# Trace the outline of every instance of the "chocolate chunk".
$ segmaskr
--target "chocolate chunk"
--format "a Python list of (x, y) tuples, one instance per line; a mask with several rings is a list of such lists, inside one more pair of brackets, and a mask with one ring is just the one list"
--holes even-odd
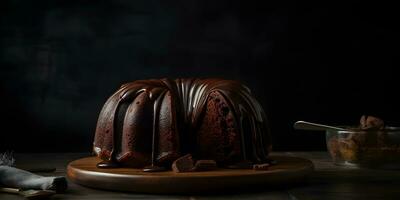
[(268, 163), (265, 163), (261, 164), (254, 164), (253, 167), (254, 170), (268, 170), (270, 166), (270, 164)]
[(194, 166), (194, 162), (191, 154), (187, 154), (187, 155), (181, 157), (175, 160), (172, 165), (172, 170), (177, 173), (182, 172), (187, 172), (192, 171), (192, 170)]
[(198, 160), (195, 165), (193, 169), (196, 171), (206, 171), (213, 170), (217, 168), (217, 165), (215, 161), (213, 160)]
[(383, 120), (380, 119), (376, 117), (371, 116), (363, 115), (360, 120), (360, 129), (365, 130), (377, 130), (382, 129), (384, 128), (384, 124)]

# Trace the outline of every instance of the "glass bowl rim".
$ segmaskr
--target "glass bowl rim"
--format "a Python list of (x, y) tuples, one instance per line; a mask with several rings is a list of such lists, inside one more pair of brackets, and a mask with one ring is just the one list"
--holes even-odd
[(349, 128), (354, 128), (356, 127), (346, 126), (337, 126), (345, 129), (343, 130), (327, 130), (327, 132), (335, 132), (339, 134), (348, 133), (363, 133), (380, 132), (380, 131), (387, 132), (394, 132), (392, 133), (399, 132), (400, 134), (400, 127), (388, 126), (383, 129), (373, 130), (367, 130), (355, 129), (351, 129)]

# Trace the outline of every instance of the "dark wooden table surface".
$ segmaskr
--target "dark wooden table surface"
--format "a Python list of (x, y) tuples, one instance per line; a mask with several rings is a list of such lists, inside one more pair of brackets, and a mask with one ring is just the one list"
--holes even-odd
[[(271, 189), (267, 188), (255, 191), (245, 192), (238, 192), (231, 194), (195, 195), (190, 196), (158, 195), (130, 193), (116, 192), (97, 190), (84, 187), (69, 182), (69, 188), (66, 193), (54, 195), (51, 199), (65, 200), (70, 199), (90, 200), (111, 199), (188, 199), (192, 200), (199, 199), (228, 199), (232, 200), (239, 199), (269, 199), (273, 200), (320, 199), (361, 199), (365, 200), (370, 199), (400, 199), (400, 171), (388, 170), (356, 169), (334, 166), (326, 152), (280, 152), (273, 154), (295, 156), (306, 158), (312, 160), (315, 166), (315, 172), (306, 180), (303, 183), (291, 186)], [(35, 167), (48, 166), (52, 166), (56, 167), (55, 173), (46, 173), (42, 175), (65, 175), (66, 165), (73, 160), (90, 155), (83, 153), (59, 153), (55, 154), (16, 154), (17, 163), (21, 166)], [(24, 199), (20, 196), (5, 194), (0, 194), (0, 199), (9, 200)]]

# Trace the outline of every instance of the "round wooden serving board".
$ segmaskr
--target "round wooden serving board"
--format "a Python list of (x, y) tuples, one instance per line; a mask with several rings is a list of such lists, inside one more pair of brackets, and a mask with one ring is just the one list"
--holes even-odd
[(68, 164), (67, 173), (68, 177), (74, 182), (85, 186), (102, 189), (121, 191), (129, 191), (133, 192), (173, 194), (196, 193), (226, 190), (246, 187), (273, 186), (285, 184), (289, 184), (300, 181), (314, 170), (312, 162), (306, 159), (296, 157), (280, 156), (271, 156), (271, 159), (276, 160), (277, 164), (272, 166), (266, 171), (258, 171), (250, 169), (218, 169), (213, 171), (195, 172), (176, 173), (172, 171), (158, 172), (143, 172), (139, 169), (126, 168), (104, 169), (97, 168), (96, 164), (101, 161), (96, 157), (88, 157), (76, 160)]

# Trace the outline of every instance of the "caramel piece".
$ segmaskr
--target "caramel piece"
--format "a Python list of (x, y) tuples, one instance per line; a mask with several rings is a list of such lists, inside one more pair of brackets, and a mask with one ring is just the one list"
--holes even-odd
[(377, 130), (382, 129), (384, 128), (384, 124), (383, 120), (380, 119), (376, 117), (372, 116), (363, 115), (360, 120), (360, 129), (365, 130)]
[(328, 145), (328, 150), (330, 154), (333, 158), (335, 161), (340, 155), (340, 149), (338, 141), (339, 140), (335, 137), (331, 137), (333, 138), (330, 138), (327, 145)]
[(183, 172), (187, 172), (192, 171), (192, 170), (194, 166), (194, 162), (191, 154), (187, 154), (187, 155), (181, 157), (175, 160), (172, 165), (172, 170), (177, 173)]
[(339, 143), (338, 143), (341, 156), (344, 160), (353, 162), (358, 160), (358, 153), (357, 155), (358, 150), (358, 146), (354, 141), (350, 140), (343, 139), (339, 139)]
[(216, 169), (217, 167), (216, 161), (212, 160), (198, 160), (195, 165), (193, 169), (196, 171), (207, 171)]

